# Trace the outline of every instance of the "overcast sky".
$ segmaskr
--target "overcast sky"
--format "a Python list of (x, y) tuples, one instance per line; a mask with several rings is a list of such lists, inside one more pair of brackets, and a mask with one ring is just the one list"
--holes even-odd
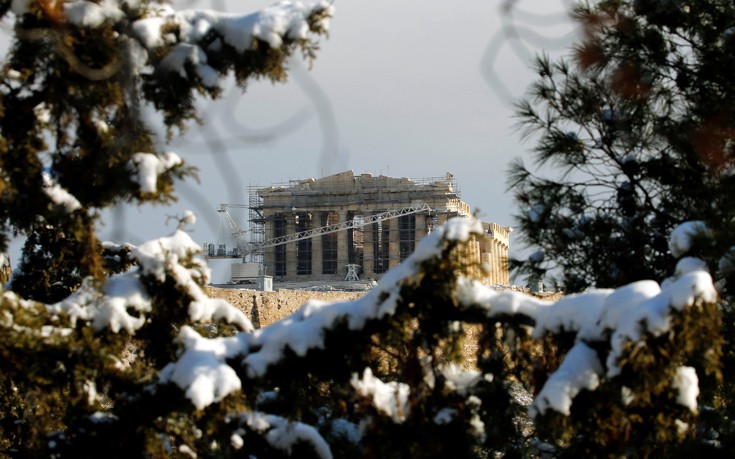
[[(335, 0), (336, 14), (331, 23), (329, 39), (323, 39), (312, 69), (294, 62), (289, 83), (252, 82), (244, 93), (235, 88), (219, 102), (202, 104), (204, 127), (192, 126), (186, 135), (161, 148), (175, 151), (199, 169), (200, 183), (190, 182), (179, 187), (180, 202), (172, 207), (131, 208), (108, 219), (101, 238), (130, 240), (134, 244), (172, 232), (175, 224), (166, 225), (166, 217), (191, 209), (200, 217), (191, 234), (197, 242), (217, 242), (218, 215), (215, 209), (219, 203), (247, 203), (247, 185), (264, 185), (327, 175), (345, 170), (410, 178), (437, 177), (452, 171), (461, 188), (462, 197), (485, 220), (512, 226), (513, 201), (505, 189), (505, 172), (510, 161), (528, 149), (513, 128), (511, 101), (520, 96), (533, 79), (528, 60), (536, 52), (558, 53), (571, 42), (571, 27), (565, 13), (571, 0), (467, 0), (452, 2), (445, 0)], [(269, 5), (274, 1), (174, 1), (175, 6), (222, 9), (242, 13)]]

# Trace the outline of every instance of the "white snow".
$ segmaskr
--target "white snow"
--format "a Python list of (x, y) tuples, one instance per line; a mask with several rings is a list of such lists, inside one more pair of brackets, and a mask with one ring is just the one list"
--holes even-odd
[(705, 235), (709, 234), (709, 229), (704, 221), (688, 221), (677, 226), (672, 232), (669, 239), (669, 248), (673, 256), (678, 258), (682, 256), (690, 250), (691, 250), (692, 237), (698, 235)]
[(678, 367), (672, 383), (672, 387), (678, 390), (677, 399), (677, 403), (678, 403), (686, 407), (693, 413), (697, 414), (697, 398), (699, 394), (698, 379), (695, 369), (691, 367)]
[(189, 63), (193, 66), (203, 85), (210, 88), (218, 86), (219, 75), (214, 69), (207, 64), (207, 55), (203, 49), (198, 46), (185, 43), (180, 43), (173, 46), (167, 55), (160, 61), (160, 68), (179, 74), (183, 78), (187, 78), (185, 64)]
[(88, 405), (91, 406), (100, 399), (96, 386), (94, 381), (87, 379), (83, 385), (83, 388), (86, 395)]
[(614, 291), (606, 298), (604, 307), (600, 314), (599, 321), (600, 328), (604, 330), (616, 330), (624, 320), (632, 314), (635, 314), (635, 310), (639, 309), (642, 303), (659, 294), (661, 289), (657, 282), (647, 280), (635, 282), (619, 288)]
[(192, 225), (196, 224), (197, 218), (195, 213), (190, 210), (185, 210), (183, 215), (180, 221), (182, 225)]
[(482, 375), (479, 371), (471, 370), (465, 370), (457, 365), (452, 363), (441, 368), (442, 375), (446, 378), (445, 384), (447, 389), (457, 392), (461, 396), (467, 396), (468, 390), (482, 380)]
[(46, 124), (51, 121), (51, 113), (50, 111), (44, 102), (42, 102), (35, 106), (33, 110), (34, 110), (34, 114), (40, 123)]
[(107, 20), (114, 22), (120, 21), (124, 17), (124, 13), (119, 9), (117, 2), (110, 0), (103, 0), (98, 3), (94, 3), (90, 1), (79, 0), (71, 2), (64, 2), (64, 8), (65, 14), (70, 23), (82, 27), (96, 28), (100, 26)]
[[(639, 281), (614, 290), (595, 290), (565, 297), (554, 303), (547, 302), (516, 292), (496, 292), (474, 280), (458, 279), (457, 296), (462, 308), (481, 308), (489, 319), (505, 315), (519, 315), (527, 317), (535, 324), (533, 336), (539, 338), (546, 333), (572, 332), (576, 335), (577, 343), (560, 368), (549, 379), (534, 403), (535, 410), (542, 413), (549, 408), (567, 414), (574, 396), (582, 389), (595, 390), (600, 376), (615, 377), (621, 372), (617, 364), (627, 343), (640, 341), (646, 333), (657, 336), (670, 330), (670, 313), (693, 305), (698, 300), (713, 302), (717, 300), (717, 294), (709, 272), (695, 269), (703, 266), (694, 259), (686, 259), (679, 268), (680, 275), (664, 282), (660, 285), (653, 281)], [(594, 352), (584, 342), (597, 342), (609, 340), (611, 348), (603, 368)]]
[(548, 379), (539, 393), (534, 400), (530, 413), (534, 418), (537, 414), (544, 414), (550, 408), (564, 415), (569, 416), (573, 398), (582, 390), (595, 390), (599, 384), (603, 369), (595, 351), (582, 342), (577, 342), (567, 354), (559, 368)]
[(139, 76), (148, 65), (149, 54), (142, 44), (133, 38), (127, 37), (125, 42), (127, 46), (127, 53), (130, 64), (131, 64), (130, 69), (132, 76)]
[(470, 419), (470, 433), (481, 443), (485, 441), (486, 435), (484, 422), (480, 418), (478, 413), (482, 404), (482, 400), (478, 397), (473, 395), (467, 398), (466, 405), (467, 407), (474, 410), (473, 416)]
[(537, 338), (543, 337), (545, 333), (550, 332), (556, 334), (562, 332), (575, 332), (581, 338), (600, 336), (599, 329), (597, 323), (603, 304), (612, 291), (608, 290), (594, 290), (589, 292), (573, 295), (568, 295), (549, 307), (539, 309), (536, 318), (536, 325), (533, 336)]
[[(153, 240), (142, 244), (133, 251), (133, 256), (137, 261), (142, 275), (150, 275), (163, 282), (167, 276), (172, 277), (178, 285), (185, 289), (193, 301), (189, 304), (189, 311), (190, 319), (195, 322), (206, 322), (214, 320), (223, 319), (245, 331), (255, 330), (251, 322), (243, 312), (223, 300), (208, 297), (199, 285), (204, 285), (209, 281), (210, 271), (200, 248), (184, 230), (177, 229), (172, 236)], [(193, 216), (186, 214), (183, 220), (191, 221)], [(185, 260), (186, 266), (181, 265)]]
[(86, 279), (78, 290), (61, 302), (46, 306), (50, 313), (56, 316), (62, 312), (67, 313), (73, 327), (79, 321), (90, 322), (95, 332), (108, 328), (114, 333), (124, 330), (131, 334), (144, 325), (146, 319), (143, 314), (150, 311), (151, 306), (149, 297), (137, 276), (125, 274), (110, 278), (101, 290), (89, 279)]
[(194, 322), (209, 322), (215, 320), (223, 320), (227, 322), (238, 326), (240, 329), (248, 331), (253, 330), (252, 324), (242, 311), (234, 307), (225, 300), (219, 299), (209, 298), (202, 291), (202, 296), (197, 295), (199, 299), (191, 302), (189, 308), (189, 318)]
[(236, 450), (237, 450), (241, 449), (244, 445), (244, 439), (243, 439), (241, 434), (239, 433), (233, 433), (230, 438), (230, 443), (232, 447)]
[(656, 294), (652, 286), (646, 287), (646, 291), (635, 296), (625, 308), (625, 314), (621, 315), (610, 340), (612, 349), (607, 358), (607, 377), (612, 377), (621, 373), (616, 361), (622, 356), (625, 344), (630, 341), (637, 342), (647, 333), (657, 336), (668, 331), (670, 327), (670, 320), (669, 315), (672, 310), (681, 310), (685, 307), (690, 306), (698, 299), (708, 302), (716, 302), (717, 296), (709, 273), (702, 271), (694, 271), (668, 282), (663, 283), (660, 292)]
[[(180, 260), (188, 258), (192, 258), (191, 262), (197, 264), (196, 269), (203, 275), (208, 277), (209, 270), (203, 257), (194, 257), (194, 255), (201, 252), (199, 245), (194, 242), (187, 233), (181, 230), (176, 230), (172, 236), (157, 239), (143, 243), (133, 251), (133, 255), (139, 264), (141, 270), (144, 275), (152, 275), (161, 282), (165, 281), (167, 265), (172, 262), (176, 263)], [(185, 276), (177, 280), (180, 285), (184, 284), (189, 280)]]
[(449, 220), (442, 228), (443, 233), (442, 235), (445, 240), (450, 241), (458, 241), (465, 242), (473, 235), (482, 235), (484, 232), (481, 222), (473, 218), (455, 218)]
[(621, 389), (621, 400), (625, 406), (629, 405), (635, 400), (635, 396), (633, 392), (629, 387), (625, 386), (624, 385)]
[(63, 209), (67, 214), (82, 209), (82, 205), (76, 197), (56, 183), (54, 181), (48, 173), (44, 172), (42, 175), (43, 185), (43, 190), (53, 203)]
[(690, 272), (699, 271), (703, 271), (708, 272), (709, 270), (707, 264), (702, 260), (698, 258), (692, 257), (685, 257), (680, 259), (677, 263), (675, 271), (675, 276), (680, 276), (686, 274)]
[(175, 167), (183, 164), (183, 160), (176, 154), (172, 152), (165, 152), (160, 157), (151, 153), (136, 153), (132, 155), (130, 166), (131, 170), (134, 174), (133, 178), (136, 180), (142, 193), (156, 193), (158, 176)]
[(458, 279), (456, 293), (458, 299), (463, 307), (478, 307), (484, 309), (488, 317), (494, 317), (504, 315), (522, 315), (535, 319), (541, 309), (550, 307), (553, 303), (548, 301), (543, 300), (518, 292), (497, 292), (475, 280), (462, 277)]
[(226, 396), (241, 389), (241, 382), (234, 370), (224, 362), (225, 359), (236, 356), (242, 346), (238, 337), (207, 339), (203, 337), (189, 326), (183, 326), (179, 335), (179, 339), (185, 350), (183, 354), (175, 364), (169, 364), (161, 372), (159, 380), (163, 383), (171, 382), (177, 384), (185, 393), (197, 409), (202, 409), (210, 404), (221, 400)]
[[(144, 48), (151, 50), (161, 47), (168, 43), (166, 39), (168, 37), (161, 34), (161, 28), (167, 23), (166, 16), (154, 17), (149, 17), (136, 21), (132, 25), (134, 33), (141, 42)], [(160, 11), (161, 14), (168, 14), (173, 15), (174, 11), (169, 8), (168, 11)]]
[(284, 452), (288, 455), (291, 455), (293, 446), (302, 442), (310, 443), (318, 457), (325, 459), (331, 459), (333, 456), (330, 448), (328, 444), (315, 428), (306, 424), (299, 422), (293, 422), (279, 416), (271, 415), (259, 412), (241, 413), (239, 418), (250, 428), (260, 433), (265, 433), (264, 438), (271, 446)]
[[(329, 19), (334, 13), (334, 6), (326, 1), (309, 4), (298, 2), (284, 1), (254, 13), (246, 14), (234, 14), (208, 10), (188, 10), (177, 12), (165, 6), (150, 11), (148, 16), (133, 23), (133, 30), (142, 45), (150, 52), (166, 45), (174, 45), (163, 58), (161, 62), (162, 68), (186, 77), (185, 63), (192, 64), (197, 75), (205, 86), (212, 87), (216, 86), (219, 79), (217, 72), (207, 64), (207, 51), (218, 51), (223, 42), (229, 45), (240, 54), (255, 47), (255, 39), (263, 40), (272, 48), (280, 48), (284, 39), (305, 40), (309, 32), (308, 18), (315, 11), (322, 9), (325, 13), (318, 26), (325, 30), (329, 28)], [(218, 43), (212, 48), (202, 49), (197, 45), (213, 33), (219, 37), (212, 43)], [(179, 30), (178, 37), (168, 34), (162, 34), (162, 30), (165, 26)]]
[[(188, 313), (192, 322), (208, 322), (216, 320), (224, 320), (246, 331), (253, 331), (253, 326), (243, 312), (223, 300), (209, 298), (199, 286), (208, 283), (210, 272), (200, 248), (183, 230), (178, 229), (172, 236), (149, 241), (132, 250), (132, 256), (138, 263), (137, 269), (109, 278), (101, 290), (91, 279), (86, 279), (78, 290), (61, 302), (46, 306), (50, 313), (55, 315), (67, 313), (73, 327), (78, 321), (89, 322), (95, 331), (106, 329), (116, 333), (123, 329), (132, 335), (146, 323), (146, 314), (152, 310), (151, 297), (141, 282), (142, 276), (151, 276), (163, 283), (169, 275), (191, 298)], [(185, 215), (184, 220), (191, 221), (192, 215)]]
[[(423, 262), (439, 255), (451, 240), (465, 241), (473, 234), (482, 234), (482, 227), (472, 219), (453, 219), (421, 241), (415, 252), (402, 264), (386, 273), (379, 285), (359, 300), (329, 304), (310, 300), (292, 315), (263, 329), (253, 331), (245, 316), (226, 303), (207, 299), (198, 286), (209, 274), (199, 248), (181, 229), (174, 234), (142, 245), (133, 252), (140, 267), (137, 276), (171, 277), (193, 297), (189, 313), (192, 320), (226, 319), (249, 331), (229, 338), (206, 339), (189, 327), (183, 327), (180, 336), (184, 351), (178, 361), (168, 365), (161, 373), (161, 382), (177, 383), (197, 408), (201, 409), (240, 389), (243, 383), (227, 363), (229, 359), (242, 359), (248, 378), (262, 377), (270, 367), (283, 359), (286, 350), (303, 357), (311, 350), (325, 348), (325, 332), (341, 323), (356, 331), (371, 320), (386, 319), (396, 311), (402, 284), (419, 273)], [(641, 281), (613, 290), (595, 290), (565, 297), (556, 302), (545, 301), (516, 292), (497, 292), (473, 280), (459, 278), (456, 291), (459, 307), (480, 309), (489, 319), (506, 315), (522, 315), (534, 324), (534, 336), (564, 332), (575, 334), (577, 341), (556, 371), (552, 373), (532, 404), (531, 414), (544, 413), (549, 409), (568, 415), (575, 396), (582, 390), (596, 390), (602, 377), (614, 378), (620, 372), (617, 363), (627, 343), (639, 341), (646, 334), (658, 335), (669, 330), (671, 313), (689, 306), (699, 300), (711, 302), (718, 298), (711, 277), (695, 260), (684, 260), (677, 276), (660, 285), (652, 281)], [(354, 374), (350, 381), (357, 394), (369, 400), (376, 410), (398, 423), (403, 422), (408, 414), (409, 386), (398, 381), (384, 382), (374, 376), (369, 367), (360, 375)], [(292, 424), (253, 414), (247, 423), (251, 428), (268, 433), (269, 442), (286, 451), (299, 439), (310, 438), (317, 447), (323, 439), (312, 436), (311, 427)], [(467, 398), (468, 408), (481, 401), (468, 393), (484, 375), (449, 365), (441, 369), (447, 388)], [(683, 368), (672, 385), (679, 389), (679, 400), (683, 405), (696, 408), (696, 375)], [(609, 341), (611, 351), (603, 364), (592, 346), (595, 342)], [(484, 436), (484, 424), (476, 414), (471, 419), (473, 432), (479, 437)], [(436, 413), (435, 422), (449, 422), (452, 412)], [(328, 448), (319, 453), (328, 458)]]
[(689, 424), (678, 419), (675, 420), (675, 425), (679, 434), (683, 435), (688, 431), (690, 427)]
[(198, 456), (196, 452), (189, 447), (189, 446), (185, 444), (181, 444), (178, 449), (179, 453), (180, 453), (189, 457), (192, 459), (197, 459)]
[(390, 417), (396, 423), (401, 423), (405, 420), (408, 413), (408, 397), (410, 393), (410, 387), (404, 383), (392, 382), (385, 383), (373, 375), (370, 368), (366, 368), (361, 377), (354, 373), (350, 382), (353, 387), (360, 396), (371, 399), (372, 403), (376, 410)]
[(120, 419), (116, 415), (107, 412), (95, 411), (89, 418), (93, 423), (98, 424), (102, 424), (114, 422), (115, 420)]

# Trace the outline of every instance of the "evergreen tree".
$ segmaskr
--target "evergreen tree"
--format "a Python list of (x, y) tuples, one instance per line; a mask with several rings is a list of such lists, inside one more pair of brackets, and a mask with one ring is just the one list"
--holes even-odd
[(153, 134), (141, 119), (141, 105), (148, 104), (161, 114), (169, 129), (183, 129), (186, 122), (195, 120), (194, 95), (218, 97), (223, 78), (231, 72), (243, 89), (250, 79), (267, 78), (275, 82), (286, 79), (285, 61), (296, 49), (313, 58), (317, 43), (309, 35), (325, 32), (323, 19), (329, 14), (327, 5), (311, 9), (286, 4), (251, 16), (227, 15), (204, 11), (175, 12), (165, 3), (141, 1), (80, 2), (11, 0), (1, 2), (0, 12), (8, 16), (11, 6), (15, 17), (14, 41), (2, 73), (2, 108), (0, 158), (0, 213), (0, 250), (4, 250), (10, 230), (28, 237), (12, 288), (24, 297), (52, 303), (65, 297), (89, 275), (101, 282), (107, 272), (94, 228), (101, 210), (122, 202), (145, 203), (166, 203), (174, 199), (172, 182), (193, 173), (175, 154), (155, 152)]
[[(515, 192), (520, 208), (517, 220), (521, 236), (535, 250), (527, 260), (515, 260), (514, 268), (533, 277), (548, 274), (568, 291), (579, 291), (593, 285), (612, 287), (641, 279), (665, 277), (673, 272), (674, 260), (667, 244), (667, 235), (680, 223), (703, 219), (721, 236), (717, 247), (707, 259), (713, 272), (718, 272), (719, 257), (733, 246), (728, 230), (721, 225), (731, 221), (732, 143), (735, 121), (731, 100), (735, 90), (731, 76), (733, 68), (735, 5), (727, 1), (583, 1), (573, 12), (585, 33), (570, 62), (563, 59), (553, 62), (546, 57), (538, 58), (534, 67), (540, 77), (531, 87), (528, 99), (518, 104), (519, 125), (534, 143), (533, 152), (537, 173), (518, 162), (510, 170), (509, 188)], [(718, 279), (732, 277), (720, 271)]]
[[(541, 278), (547, 274), (569, 291), (580, 291), (592, 286), (616, 286), (642, 279), (663, 277), (673, 272), (675, 259), (686, 255), (699, 257), (715, 278), (721, 294), (720, 307), (723, 312), (722, 335), (730, 338), (735, 322), (733, 312), (735, 280), (733, 260), (733, 177), (735, 112), (730, 101), (735, 94), (733, 79), (735, 40), (735, 4), (728, 1), (606, 0), (580, 3), (573, 12), (585, 35), (574, 50), (573, 61), (538, 58), (535, 66), (540, 78), (531, 86), (529, 98), (518, 105), (519, 125), (535, 144), (533, 151), (538, 173), (517, 162), (510, 171), (509, 186), (515, 191), (521, 210), (517, 218), (522, 239), (535, 250), (528, 259), (512, 261), (517, 271)], [(699, 429), (703, 432), (717, 432), (719, 446), (732, 449), (734, 432), (727, 419), (732, 416), (734, 342), (728, 338), (724, 344), (724, 384), (706, 388), (712, 409)], [(674, 231), (674, 237), (667, 242), (666, 235)]]

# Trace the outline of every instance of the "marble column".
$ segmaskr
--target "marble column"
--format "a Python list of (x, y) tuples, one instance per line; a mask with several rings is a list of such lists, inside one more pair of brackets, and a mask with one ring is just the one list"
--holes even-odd
[[(348, 262), (348, 230), (346, 230), (337, 232), (337, 274), (342, 279), (344, 279), (346, 272), (346, 265)], [(339, 224), (347, 221), (348, 211), (344, 210), (340, 210), (337, 214)]]
[(389, 230), (388, 239), (389, 242), (388, 247), (389, 269), (400, 264), (400, 224), (399, 226), (400, 218), (401, 217), (382, 222), (384, 225), (388, 225)]

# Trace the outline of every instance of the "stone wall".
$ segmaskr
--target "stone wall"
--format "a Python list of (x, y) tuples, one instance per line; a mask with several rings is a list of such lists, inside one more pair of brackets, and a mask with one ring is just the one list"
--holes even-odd
[(208, 291), (210, 296), (214, 298), (221, 298), (244, 311), (256, 328), (261, 328), (286, 317), (297, 310), (309, 300), (316, 300), (330, 302), (334, 302), (354, 300), (363, 296), (365, 292), (318, 292), (282, 289), (276, 292), (263, 292), (245, 289), (232, 289), (209, 287)]
[[(263, 292), (246, 289), (233, 289), (209, 287), (208, 291), (210, 296), (214, 298), (221, 298), (245, 312), (256, 328), (261, 328), (284, 318), (296, 311), (309, 300), (316, 300), (328, 302), (350, 301), (362, 297), (365, 292), (319, 292), (282, 289), (276, 292)], [(562, 297), (562, 293), (531, 293), (525, 288), (512, 286), (503, 288), (499, 287), (495, 291), (510, 290), (515, 291), (521, 291), (549, 301), (555, 301)]]

